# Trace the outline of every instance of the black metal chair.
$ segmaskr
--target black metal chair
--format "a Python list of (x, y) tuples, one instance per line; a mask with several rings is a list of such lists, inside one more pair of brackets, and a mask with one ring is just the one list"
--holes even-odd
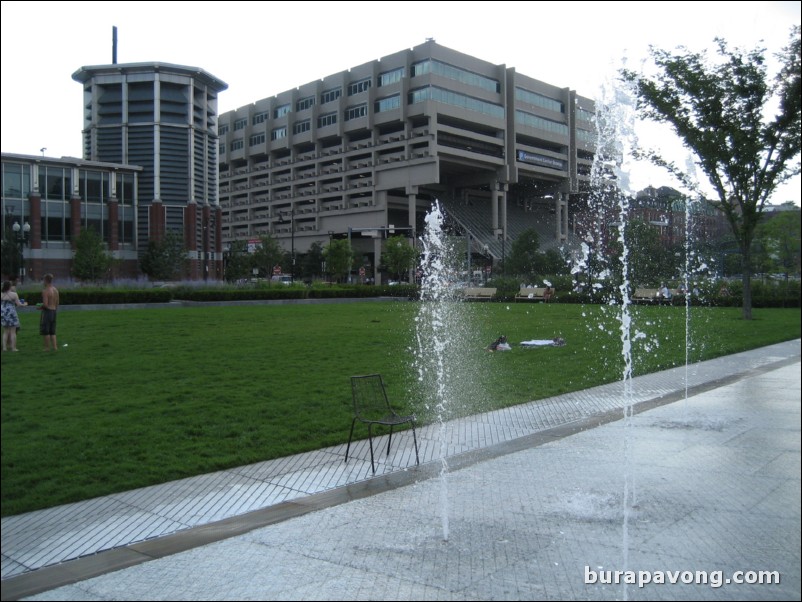
[(345, 456), (345, 462), (347, 462), (355, 424), (358, 421), (367, 424), (372, 470), (375, 475), (375, 467), (372, 440), (372, 425), (379, 425), (389, 426), (390, 430), (388, 440), (387, 453), (389, 457), (392, 435), (394, 426), (407, 423), (411, 424), (416, 456), (416, 462), (419, 466), (418, 449), (415, 430), (416, 417), (414, 414), (403, 416), (396, 413), (390, 405), (382, 378), (380, 374), (353, 376), (351, 380), (354, 408), (354, 415)]

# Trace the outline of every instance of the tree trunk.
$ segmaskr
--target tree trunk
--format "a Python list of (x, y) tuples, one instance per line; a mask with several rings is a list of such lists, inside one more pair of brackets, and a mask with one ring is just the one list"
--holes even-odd
[(751, 258), (750, 245), (746, 245), (746, 249), (742, 247), (742, 255), (743, 259), (742, 268), (742, 316), (744, 320), (752, 320), (751, 273)]

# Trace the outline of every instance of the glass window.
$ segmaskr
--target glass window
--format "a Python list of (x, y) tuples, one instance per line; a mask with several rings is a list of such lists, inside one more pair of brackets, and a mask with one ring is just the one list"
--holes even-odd
[(401, 95), (398, 94), (385, 98), (377, 100), (375, 104), (374, 111), (378, 113), (400, 108), (400, 96)]
[(345, 113), (345, 121), (347, 121), (361, 117), (364, 117), (367, 113), (367, 105), (363, 103), (363, 104), (351, 107), (346, 108)]
[(264, 133), (252, 135), (249, 141), (251, 146), (256, 146), (265, 143), (266, 137)]
[(429, 73), (458, 81), (465, 84), (476, 86), (488, 91), (499, 93), (501, 89), (500, 81), (475, 73), (438, 61), (429, 59), (412, 65), (412, 77)]
[(335, 88), (323, 92), (321, 95), (321, 104), (324, 104), (333, 101), (337, 99), (341, 96), (341, 88)]
[(247, 125), (248, 121), (247, 118), (241, 118), (243, 119), (239, 119), (234, 122), (234, 131), (241, 130), (239, 129), (244, 129)]
[(302, 121), (295, 123), (293, 127), (293, 134), (299, 134), (311, 130), (311, 119), (307, 119)]
[(268, 119), (269, 115), (267, 111), (266, 111), (258, 113), (253, 116), (252, 124), (255, 125), (265, 122)]
[(315, 101), (315, 96), (310, 96), (298, 100), (296, 104), (296, 111), (299, 112), (310, 108), (314, 105)]
[(543, 118), (517, 109), (515, 113), (516, 122), (526, 126), (532, 127), (552, 133), (568, 136), (568, 127), (566, 124)]
[(430, 86), (414, 90), (409, 93), (409, 104), (414, 104), (426, 101), (431, 100), (477, 112), (493, 117), (504, 118), (504, 108), (498, 105), (460, 94), (441, 88), (433, 86)]
[(3, 196), (15, 198), (27, 198), (30, 192), (30, 166), (26, 164), (8, 163), (3, 163)]
[(378, 87), (385, 86), (396, 83), (402, 80), (404, 76), (404, 68), (402, 67), (397, 69), (383, 73), (379, 74), (378, 79)]
[(348, 96), (350, 96), (367, 91), (371, 86), (371, 78), (367, 78), (362, 80), (352, 83), (348, 85)]
[(277, 140), (282, 139), (287, 137), (287, 126), (277, 128), (273, 129), (271, 133), (271, 140)]
[(321, 115), (318, 119), (318, 126), (319, 128), (335, 124), (337, 121), (337, 113), (330, 113), (325, 115)]
[(278, 107), (274, 110), (274, 117), (276, 119), (288, 114), (291, 110), (291, 104), (285, 104)]
[(242, 149), (244, 147), (244, 143), (243, 139), (238, 139), (231, 142), (231, 150), (234, 151)]
[(565, 112), (564, 104), (560, 101), (520, 88), (516, 87), (515, 91), (516, 99), (527, 103), (533, 105), (550, 110), (563, 113)]
[(222, 135), (226, 134), (229, 130), (229, 128), (228, 124), (224, 124), (219, 126), (218, 131), (218, 135)]

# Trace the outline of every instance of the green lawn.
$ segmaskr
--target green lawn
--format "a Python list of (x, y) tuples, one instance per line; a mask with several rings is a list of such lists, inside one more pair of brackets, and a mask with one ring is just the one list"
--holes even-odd
[[(60, 312), (58, 329), (59, 353), (43, 353), (35, 311), (23, 311), (18, 353), (2, 354), (2, 512), (5, 516), (346, 442), (351, 421), (350, 375), (379, 372), (383, 375), (392, 399), (417, 412), (424, 422), (434, 419), (432, 406), (418, 382), (415, 363), (417, 303), (392, 301), (306, 305), (275, 305)], [(464, 385), (453, 390), (451, 414), (474, 412), (538, 399), (621, 379), (623, 364), (616, 308), (560, 304), (462, 303), (461, 348), (448, 362)], [(693, 308), (690, 319), (690, 362), (800, 337), (800, 310), (757, 309), (751, 322), (740, 320), (740, 308)], [(686, 314), (682, 307), (632, 307), (634, 375), (685, 364)], [(522, 340), (557, 336), (565, 337), (566, 347), (523, 349), (515, 345)], [(502, 333), (508, 336), (515, 349), (504, 353), (487, 353), (484, 348)]]

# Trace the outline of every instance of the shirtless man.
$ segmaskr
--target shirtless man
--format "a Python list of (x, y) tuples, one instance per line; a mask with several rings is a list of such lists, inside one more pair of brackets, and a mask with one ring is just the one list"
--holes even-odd
[(59, 292), (53, 285), (53, 274), (46, 274), (44, 277), (44, 288), (42, 294), (42, 302), (40, 322), (40, 333), (43, 337), (44, 347), (44, 351), (48, 351), (52, 348), (53, 351), (57, 351), (56, 326), (56, 314), (59, 304)]

